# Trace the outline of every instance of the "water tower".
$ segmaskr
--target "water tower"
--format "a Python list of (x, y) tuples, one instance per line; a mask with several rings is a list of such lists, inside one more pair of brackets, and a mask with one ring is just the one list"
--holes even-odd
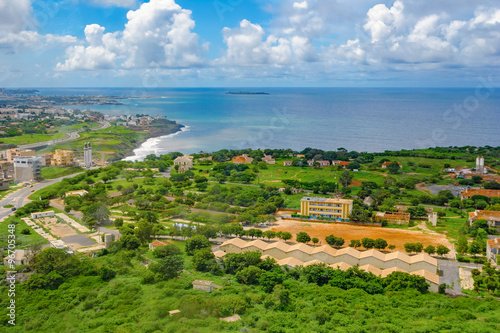
[(480, 156), (476, 158), (476, 172), (479, 174), (484, 174), (484, 157)]

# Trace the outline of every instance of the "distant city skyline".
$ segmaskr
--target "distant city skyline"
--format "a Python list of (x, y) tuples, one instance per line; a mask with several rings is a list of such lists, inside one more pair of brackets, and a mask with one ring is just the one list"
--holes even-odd
[(0, 0), (0, 87), (230, 87), (323, 87), (474, 87), (486, 80), (493, 86), (500, 86), (500, 3), (494, 0), (467, 1), (463, 0), (398, 0), (394, 1), (368, 0), (351, 1), (343, 0), (175, 0), (50, 0), (42, 1), (20, 0)]

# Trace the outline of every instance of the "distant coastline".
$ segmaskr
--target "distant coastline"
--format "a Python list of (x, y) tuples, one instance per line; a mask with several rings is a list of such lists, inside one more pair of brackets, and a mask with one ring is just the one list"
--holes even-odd
[(156, 148), (154, 147), (164, 139), (170, 138), (175, 136), (183, 132), (186, 132), (190, 130), (190, 126), (179, 125), (179, 129), (174, 132), (168, 133), (158, 136), (151, 136), (144, 141), (136, 145), (132, 151), (132, 154), (126, 156), (121, 160), (128, 161), (142, 161), (147, 155), (154, 154), (161, 155), (167, 152), (160, 152), (161, 148)]
[[(130, 147), (131, 146), (124, 147), (121, 152), (120, 157), (122, 159), (132, 158), (138, 155), (134, 152), (141, 149), (143, 145), (151, 147), (147, 142), (157, 142), (162, 138), (172, 136), (187, 130), (189, 128), (182, 124), (179, 124), (174, 120), (163, 118), (155, 119), (154, 122), (161, 122), (161, 125), (158, 124), (145, 126), (135, 126), (127, 127), (137, 133), (139, 139), (134, 146)], [(97, 112), (102, 114), (105, 119), (111, 121), (114, 116), (101, 111)], [(151, 151), (143, 156), (141, 154), (141, 159), (152, 153)]]
[[(307, 147), (315, 147), (329, 151), (340, 147), (361, 152), (392, 151), (430, 147), (500, 145), (498, 131), (500, 96), (496, 91), (478, 104), (473, 114), (464, 112), (462, 116), (471, 115), (467, 120), (453, 110), (453, 104), (464, 105), (466, 96), (475, 96), (475, 89), (377, 88), (287, 88), (265, 87), (223, 87), (219, 88), (159, 88), (144, 90), (128, 88), (69, 88), (39, 89), (42, 100), (47, 96), (66, 96), (81, 105), (56, 104), (48, 107), (54, 108), (58, 106), (82, 110), (89, 109), (119, 118), (123, 115), (160, 115), (169, 119), (177, 119), (178, 123), (191, 126), (191, 131), (161, 140), (150, 151), (194, 153), (221, 149), (266, 148), (286, 147), (299, 151)], [(153, 134), (148, 132), (148, 125), (136, 128), (140, 134), (116, 139), (128, 143), (114, 147), (122, 152), (116, 158), (133, 155), (132, 150), (137, 148)], [(121, 105), (98, 105), (86, 104), (88, 100), (104, 103), (104, 96), (115, 96)], [(39, 98), (24, 98), (22, 104), (39, 104)], [(266, 92), (270, 95), (244, 95), (237, 92)], [(473, 128), (481, 128), (472, 135), (465, 135)], [(90, 96), (79, 101), (77, 96)], [(152, 137), (160, 137), (168, 133), (156, 134)], [(171, 134), (180, 130), (171, 128)], [(67, 150), (74, 148), (66, 145)]]
[(235, 95), (268, 95), (271, 93), (263, 92), (257, 92), (239, 91), (227, 91), (226, 94)]

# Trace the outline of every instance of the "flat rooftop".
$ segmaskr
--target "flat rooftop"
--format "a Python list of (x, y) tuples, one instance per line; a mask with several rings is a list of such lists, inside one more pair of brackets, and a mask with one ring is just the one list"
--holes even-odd
[(352, 204), (353, 202), (353, 200), (347, 199), (329, 198), (315, 197), (305, 197), (300, 200), (302, 201), (315, 202), (334, 203), (341, 203)]

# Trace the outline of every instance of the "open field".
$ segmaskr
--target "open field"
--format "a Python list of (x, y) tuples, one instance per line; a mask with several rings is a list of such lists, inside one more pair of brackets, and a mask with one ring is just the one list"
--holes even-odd
[(2, 142), (10, 144), (23, 145), (64, 138), (65, 134), (69, 132), (75, 131), (85, 126), (91, 128), (100, 126), (100, 124), (95, 122), (91, 122), (87, 123), (81, 123), (67, 126), (63, 126), (49, 129), (47, 134), (24, 134), (19, 136), (7, 137), (1, 139)]
[[(388, 159), (392, 161), (397, 161), (403, 165), (402, 172), (408, 172), (426, 174), (432, 174), (437, 172), (441, 172), (444, 168), (444, 164), (449, 164), (451, 168), (462, 167), (464, 166), (473, 167), (475, 166), (475, 161), (471, 162), (461, 159), (457, 160), (451, 159), (433, 159), (421, 157), (403, 157), (381, 156), (374, 159), (375, 162), (379, 161), (382, 159)], [(421, 165), (427, 165), (431, 167), (429, 168), (421, 167)], [(413, 163), (413, 166), (407, 165)]]
[[(8, 240), (7, 235), (9, 235), (9, 230), (8, 226), (12, 220), (16, 222), (15, 232), (16, 238), (16, 249), (23, 249), (35, 243), (39, 243), (44, 244), (49, 242), (44, 238), (34, 231), (22, 220), (14, 217), (10, 217), (4, 221), (0, 222), (0, 247), (8, 246)], [(28, 229), (32, 231), (29, 235), (25, 235), (20, 232), (25, 229)]]
[(111, 127), (99, 130), (79, 132), (79, 139), (57, 144), (55, 147), (50, 147), (40, 150), (40, 153), (46, 153), (54, 150), (54, 148), (61, 149), (73, 150), (77, 155), (83, 152), (83, 147), (86, 142), (92, 142), (93, 151), (110, 151), (116, 153), (123, 154), (129, 151), (140, 142), (145, 140), (147, 136), (147, 132), (136, 132), (126, 129), (121, 126), (111, 126)]
[(53, 166), (49, 166), (41, 169), (41, 173), (43, 178), (46, 179), (53, 179), (68, 175), (69, 175), (84, 171), (84, 169), (80, 167), (63, 167)]
[(47, 134), (27, 134), (5, 138), (1, 138), (4, 143), (11, 144), (20, 145), (36, 143), (46, 141), (63, 138), (66, 135), (63, 133), (50, 132)]
[(317, 237), (322, 245), (326, 244), (325, 237), (331, 235), (344, 238), (346, 247), (352, 239), (356, 239), (360, 240), (365, 237), (376, 239), (377, 238), (385, 239), (390, 244), (394, 244), (397, 250), (404, 251), (404, 244), (410, 242), (421, 242), (424, 246), (431, 245), (436, 246), (440, 244), (444, 245), (451, 249), (453, 247), (444, 235), (436, 235), (426, 234), (420, 231), (385, 228), (362, 226), (349, 225), (305, 222), (299, 222), (291, 220), (278, 220), (275, 226), (270, 228), (274, 231), (287, 231), (293, 234), (293, 241), (297, 233), (303, 231), (308, 233), (312, 238)]
[(449, 238), (456, 240), (460, 236), (458, 231), (464, 224), (467, 218), (461, 218), (457, 216), (457, 217), (442, 218), (438, 219), (437, 227), (435, 227), (429, 224), (428, 228), (436, 232), (445, 234)]
[[(56, 145), (56, 148), (67, 149), (82, 153), (84, 142), (92, 142), (93, 151), (103, 151), (117, 153), (117, 155), (123, 156), (129, 153), (139, 144), (152, 136), (160, 136), (173, 133), (179, 130), (179, 125), (166, 122), (155, 123), (148, 127), (141, 128), (140, 130), (131, 130), (120, 125), (114, 124), (110, 127), (98, 130), (81, 132), (79, 139)], [(110, 160), (114, 160), (119, 159), (119, 156), (109, 155), (105, 157)]]

